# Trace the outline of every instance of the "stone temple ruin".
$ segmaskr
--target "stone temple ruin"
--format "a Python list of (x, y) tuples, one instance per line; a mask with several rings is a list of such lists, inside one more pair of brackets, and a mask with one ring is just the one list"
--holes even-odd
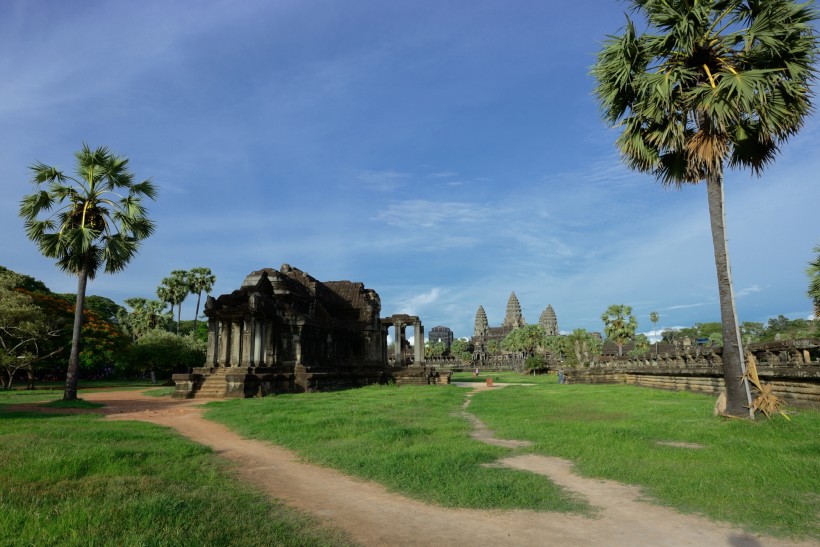
[[(440, 374), (424, 364), (423, 341), (424, 329), (419, 317), (403, 315), (380, 318), (381, 304), (379, 295), (359, 282), (343, 281), (321, 282), (302, 271), (285, 264), (278, 270), (267, 268), (249, 274), (239, 289), (216, 298), (208, 297), (204, 311), (208, 319), (208, 335), (206, 363), (189, 374), (173, 375), (176, 386), (174, 397), (249, 397), (280, 393), (339, 389), (392, 382), (400, 384), (422, 384), (449, 383), (449, 373)], [(411, 324), (414, 328), (416, 344), (412, 358), (400, 351), (406, 344), (404, 329)], [(390, 326), (395, 330), (396, 354), (388, 361), (387, 339)]]

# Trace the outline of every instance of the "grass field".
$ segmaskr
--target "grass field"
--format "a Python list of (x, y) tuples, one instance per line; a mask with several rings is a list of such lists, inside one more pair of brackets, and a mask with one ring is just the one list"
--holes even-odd
[[(559, 456), (575, 461), (578, 473), (639, 485), (660, 503), (741, 526), (749, 530), (782, 536), (820, 539), (820, 413), (811, 411), (794, 413), (790, 422), (779, 417), (754, 423), (712, 417), (713, 398), (700, 395), (621, 386), (557, 385), (555, 376), (523, 376), (512, 374), (493, 374), (494, 381), (536, 383), (532, 386), (513, 386), (475, 394), (470, 410), (502, 438), (532, 440), (536, 446), (517, 451)], [(517, 507), (557, 511), (586, 510), (581, 503), (552, 489), (544, 477), (481, 466), (514, 451), (485, 445), (469, 439), (467, 422), (457, 417), (466, 392), (458, 387), (374, 387), (344, 392), (291, 395), (211, 404), (206, 415), (250, 437), (264, 439), (296, 450), (306, 460), (379, 482), (408, 495), (447, 506), (499, 508)]]
[[(11, 404), (54, 400), (53, 392), (0, 392), (0, 545), (106, 545), (119, 546), (184, 545), (349, 545), (343, 533), (320, 527), (316, 521), (272, 501), (229, 478), (229, 468), (209, 450), (161, 427), (139, 422), (106, 422), (98, 416), (12, 413), (3, 408)], [(251, 514), (254, 524), (247, 526)]]
[[(780, 417), (752, 422), (712, 417), (712, 397), (623, 386), (557, 385), (555, 376), (527, 376), (491, 373), (495, 383), (529, 383), (476, 393), (469, 409), (502, 438), (531, 440), (535, 446), (513, 450), (483, 444), (469, 438), (469, 423), (459, 415), (467, 390), (453, 386), (378, 386), (342, 392), (291, 395), (211, 403), (206, 414), (247, 436), (268, 440), (295, 450), (306, 460), (378, 482), (397, 492), (445, 506), (591, 512), (583, 502), (559, 490), (544, 477), (518, 471), (483, 466), (509, 454), (532, 452), (571, 459), (579, 473), (642, 486), (645, 492), (660, 503), (741, 526), (747, 530), (786, 537), (820, 540), (820, 413), (813, 411), (794, 412), (789, 422)], [(0, 392), (0, 538), (14, 538), (13, 544), (157, 544), (157, 533), (167, 540), (160, 543), (337, 544), (346, 540), (338, 533), (318, 528), (315, 523), (266, 500), (226, 478), (225, 468), (209, 451), (154, 425), (132, 422), (105, 422), (97, 417), (14, 414), (2, 408), (9, 403), (55, 400), (55, 393), (39, 392)], [(271, 526), (250, 537), (235, 515), (266, 514)], [(472, 381), (470, 372), (453, 378), (459, 381)]]

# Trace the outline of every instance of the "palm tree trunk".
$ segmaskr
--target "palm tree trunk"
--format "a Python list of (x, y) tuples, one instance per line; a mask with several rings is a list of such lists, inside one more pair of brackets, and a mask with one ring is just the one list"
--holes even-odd
[(745, 367), (742, 344), (735, 307), (726, 236), (722, 169), (706, 178), (709, 213), (718, 283), (723, 339), (723, 348), (722, 355), (724, 379), (727, 398), (726, 413), (733, 416), (743, 417), (749, 415), (753, 420), (754, 414), (750, 407), (752, 402), (750, 388), (744, 377)]
[(197, 333), (197, 328), (198, 314), (200, 306), (201, 294), (201, 290), (198, 294), (198, 296), (195, 314), (193, 333), (194, 331), (194, 337), (196, 337)]
[(63, 400), (77, 400), (78, 368), (79, 356), (80, 336), (82, 324), (84, 303), (88, 276), (88, 269), (84, 266), (78, 274), (78, 287), (77, 291), (71, 349), (66, 379), (66, 385)]

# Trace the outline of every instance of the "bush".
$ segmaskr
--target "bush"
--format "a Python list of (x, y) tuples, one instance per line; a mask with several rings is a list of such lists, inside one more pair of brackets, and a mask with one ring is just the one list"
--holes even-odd
[(131, 372), (144, 372), (151, 371), (162, 377), (167, 377), (174, 373), (186, 372), (193, 367), (198, 367), (204, 365), (206, 348), (204, 343), (189, 335), (181, 335), (161, 330), (153, 330), (140, 337), (132, 346), (129, 357)]

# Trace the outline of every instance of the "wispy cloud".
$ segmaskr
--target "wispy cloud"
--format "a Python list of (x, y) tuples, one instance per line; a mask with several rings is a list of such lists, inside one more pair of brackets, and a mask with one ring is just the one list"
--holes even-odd
[(434, 287), (429, 291), (419, 294), (413, 295), (399, 301), (399, 313), (403, 313), (411, 315), (418, 315), (419, 311), (437, 302), (441, 296), (442, 292), (440, 288)]
[(446, 224), (472, 224), (477, 223), (497, 215), (497, 211), (488, 207), (480, 206), (466, 202), (441, 202), (425, 200), (409, 200), (390, 203), (385, 209), (377, 213), (374, 219), (386, 223), (391, 226), (406, 227), (434, 228)]
[(741, 298), (747, 296), (751, 294), (762, 292), (762, 288), (758, 285), (750, 285), (752, 286), (745, 287), (735, 292), (735, 298)]
[(356, 177), (363, 187), (367, 189), (379, 192), (390, 192), (395, 191), (402, 187), (410, 178), (410, 174), (392, 171), (368, 171), (361, 171)]

